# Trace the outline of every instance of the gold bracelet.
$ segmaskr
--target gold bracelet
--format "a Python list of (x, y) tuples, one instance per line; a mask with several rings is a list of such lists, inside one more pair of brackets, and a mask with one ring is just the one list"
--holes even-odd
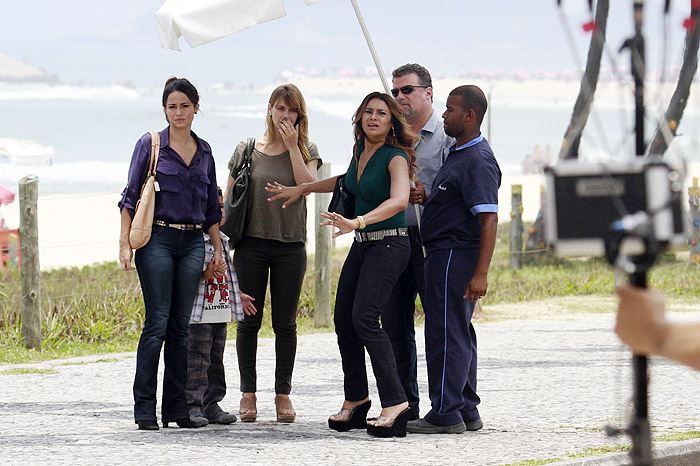
[(364, 229), (366, 226), (365, 220), (364, 220), (363, 216), (359, 215), (356, 217), (359, 223), (359, 225), (360, 229)]

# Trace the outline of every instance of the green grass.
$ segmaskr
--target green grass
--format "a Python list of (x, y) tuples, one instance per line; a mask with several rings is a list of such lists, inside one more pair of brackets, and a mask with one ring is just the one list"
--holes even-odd
[(41, 375), (50, 374), (57, 374), (60, 372), (55, 369), (50, 369), (28, 368), (11, 368), (13, 369), (8, 369), (0, 371), (0, 375), (14, 375), (37, 374), (43, 374)]
[[(91, 354), (134, 350), (143, 324), (144, 310), (137, 274), (121, 272), (115, 262), (41, 272), (42, 334), (41, 351), (23, 349), (21, 342), (21, 276), (15, 269), (0, 279), (0, 363), (11, 363), (77, 356)], [(483, 309), (478, 317), (488, 320), (524, 317), (506, 305), (504, 313), (502, 304), (539, 300), (545, 301), (578, 296), (594, 296), (614, 300), (612, 272), (605, 261), (593, 258), (559, 259), (547, 254), (537, 257), (527, 253), (524, 267), (517, 270), (510, 269), (508, 247), (508, 225), (500, 225), (497, 243), (489, 274), (489, 290), (482, 302)], [(694, 305), (700, 295), (700, 268), (677, 261), (670, 255), (665, 255), (650, 274), (650, 284), (665, 293), (670, 302)], [(331, 327), (319, 329), (314, 326), (314, 257), (310, 255), (300, 298), (297, 323), (299, 334), (332, 331)], [(335, 250), (332, 255), (331, 289), (335, 291), (340, 270), (348, 250)], [(586, 299), (565, 305), (575, 307), (576, 312), (608, 312), (614, 307), (613, 300), (602, 307), (596, 304), (584, 305)], [(260, 337), (273, 336), (268, 294)], [(418, 326), (423, 322), (422, 309), (418, 300), (416, 319)], [(229, 327), (229, 337), (235, 337), (235, 323)], [(332, 292), (332, 309), (335, 297)]]
[(59, 365), (64, 366), (70, 366), (85, 365), (99, 363), (108, 363), (117, 362), (125, 358), (100, 358), (100, 359), (88, 361), (66, 362)]
[(700, 438), (700, 431), (687, 431), (683, 432), (673, 432), (666, 434), (661, 435), (654, 437), (654, 441), (663, 442), (669, 442), (682, 441), (696, 439)]
[(561, 456), (557, 457), (537, 460), (533, 459), (522, 460), (511, 463), (499, 465), (500, 466), (539, 466), (573, 459), (580, 458), (584, 458), (612, 453), (629, 451), (631, 445), (625, 444), (617, 444), (619, 445), (597, 447), (587, 448), (579, 452), (571, 453), (567, 453)]
[[(584, 458), (597, 456), (619, 452), (627, 452), (631, 448), (629, 444), (616, 444), (618, 445), (588, 448), (574, 453), (567, 453), (561, 456), (539, 460), (531, 459), (517, 461), (513, 463), (503, 464), (498, 466), (538, 466), (579, 458)], [(687, 431), (683, 432), (674, 432), (653, 437), (654, 442), (670, 442), (690, 440), (700, 438), (700, 431)], [(596, 428), (590, 430), (600, 430)]]
[[(547, 251), (538, 258), (531, 254), (525, 254), (522, 269), (510, 269), (510, 261), (508, 239), (509, 225), (499, 225), (499, 230), (496, 247), (489, 271), (489, 287), (487, 295), (483, 299), (482, 305), (538, 300), (556, 297), (596, 295), (601, 296), (613, 296), (613, 275), (611, 267), (603, 258), (575, 258), (567, 259), (557, 258)], [(683, 261), (676, 260), (672, 254), (662, 254), (649, 274), (649, 286), (660, 289), (667, 298), (679, 300), (690, 300), (700, 297), (700, 290), (697, 286), (700, 276), (700, 268)]]
[(63, 342), (60, 346), (43, 349), (40, 351), (34, 349), (30, 350), (25, 348), (19, 343), (9, 345), (7, 344), (0, 345), (0, 363), (9, 364), (68, 358), (94, 354), (105, 354), (109, 353), (135, 351), (138, 343), (138, 335), (133, 335), (120, 339), (107, 342), (87, 342), (75, 341)]

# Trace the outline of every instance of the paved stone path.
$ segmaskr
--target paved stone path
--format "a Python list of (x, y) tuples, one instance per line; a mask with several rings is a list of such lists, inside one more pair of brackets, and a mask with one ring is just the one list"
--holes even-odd
[[(630, 358), (611, 331), (613, 315), (585, 315), (566, 320), (516, 320), (476, 324), (480, 350), (479, 375), (480, 410), (486, 426), (482, 431), (457, 435), (410, 435), (404, 439), (376, 439), (359, 430), (341, 434), (327, 428), (326, 420), (342, 403), (342, 373), (334, 333), (300, 336), (292, 397), (298, 416), (295, 424), (279, 424), (274, 421), (273, 385), (274, 341), (261, 338), (259, 352), (259, 421), (192, 430), (173, 428), (152, 432), (138, 431), (133, 423), (131, 389), (135, 360), (134, 352), (12, 366), (0, 366), (0, 457), (3, 464), (56, 464), (60, 465), (127, 464), (310, 464), (420, 464), (500, 465), (526, 459), (547, 459), (593, 447), (629, 442), (626, 438), (607, 439), (601, 429), (609, 422), (620, 424), (627, 411), (630, 388)], [(700, 429), (700, 373), (663, 360), (654, 360), (651, 370), (651, 415), (654, 434)], [(229, 394), (222, 404), (223, 408), (238, 412), (238, 375), (233, 341), (228, 344), (226, 354)], [(419, 370), (423, 413), (428, 411), (425, 361), (421, 356)], [(52, 369), (58, 373), (9, 375), (1, 372), (16, 367)], [(373, 388), (371, 415), (379, 412), (379, 398)], [(700, 313), (684, 313), (682, 319), (700, 319)], [(422, 332), (420, 328), (419, 354), (424, 355)]]

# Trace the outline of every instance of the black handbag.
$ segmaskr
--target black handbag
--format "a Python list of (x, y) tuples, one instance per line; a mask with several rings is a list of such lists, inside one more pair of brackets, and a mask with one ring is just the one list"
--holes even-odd
[(249, 222), (250, 214), (250, 170), (253, 150), (255, 142), (255, 138), (248, 138), (244, 155), (234, 177), (234, 183), (227, 197), (224, 201), (225, 222), (220, 226), (220, 230), (229, 237), (229, 244), (230, 248), (235, 248), (242, 238)]
[(346, 175), (345, 174), (337, 176), (332, 196), (328, 209), (329, 212), (334, 212), (348, 219), (352, 219), (355, 218), (355, 196), (348, 191), (346, 184)]

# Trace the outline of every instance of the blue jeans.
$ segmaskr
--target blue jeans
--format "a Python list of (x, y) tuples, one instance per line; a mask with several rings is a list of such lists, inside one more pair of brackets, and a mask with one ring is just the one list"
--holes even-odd
[(184, 231), (154, 225), (150, 241), (135, 253), (135, 263), (142, 289), (145, 307), (145, 322), (138, 346), (135, 378), (133, 387), (135, 420), (156, 420), (156, 395), (158, 367), (161, 349), (165, 342), (164, 361), (165, 365), (161, 413), (163, 423), (188, 418), (188, 410), (185, 393), (187, 373), (189, 321), (204, 261), (204, 244), (201, 230)]
[(336, 333), (343, 366), (345, 399), (349, 401), (360, 401), (368, 396), (368, 383), (365, 362), (365, 348), (369, 354), (378, 389), (382, 407), (392, 406), (408, 401), (398, 375), (393, 351), (389, 339), (379, 323), (380, 316), (388, 301), (397, 279), (406, 266), (410, 252), (408, 237), (387, 237), (382, 240), (353, 243), (342, 269), (337, 290), (334, 317)]
[(410, 258), (406, 267), (398, 278), (390, 299), (381, 316), (382, 326), (391, 342), (395, 357), (399, 376), (413, 414), (418, 415), (419, 411), (419, 392), (417, 378), (417, 354), (414, 323), (416, 298), (418, 294), (424, 304), (425, 289), (424, 278), (424, 258), (418, 228), (409, 226)]

